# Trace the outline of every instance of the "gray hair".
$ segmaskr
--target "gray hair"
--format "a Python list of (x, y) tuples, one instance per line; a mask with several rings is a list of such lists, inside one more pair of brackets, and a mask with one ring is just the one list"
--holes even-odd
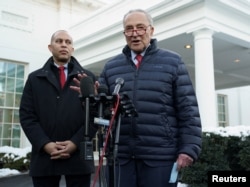
[(148, 20), (150, 25), (153, 26), (153, 20), (150, 14), (144, 10), (140, 9), (135, 9), (131, 10), (124, 15), (123, 20), (123, 25), (125, 22), (125, 20), (128, 15), (134, 12), (140, 12), (145, 14), (147, 18), (147, 20)]

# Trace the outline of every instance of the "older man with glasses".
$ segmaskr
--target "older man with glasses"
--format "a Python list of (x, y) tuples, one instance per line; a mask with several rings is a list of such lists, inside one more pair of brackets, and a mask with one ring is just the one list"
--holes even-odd
[[(176, 187), (178, 180), (174, 179), (182, 168), (191, 166), (198, 157), (201, 150), (201, 124), (198, 106), (194, 88), (185, 65), (182, 60), (179, 54), (168, 50), (157, 48), (157, 40), (152, 38), (154, 32), (153, 21), (150, 15), (146, 11), (139, 9), (128, 11), (123, 18), (124, 34), (127, 44), (123, 49), (122, 53), (107, 62), (99, 79), (99, 83), (108, 86), (111, 94), (115, 86), (115, 80), (120, 77), (124, 79), (124, 85), (119, 92), (126, 92), (133, 103), (138, 113), (138, 117), (122, 118), (121, 122), (120, 133), (116, 179), (118, 186), (123, 187)], [(138, 60), (137, 55), (142, 56), (140, 66), (136, 67)]]
[[(154, 31), (153, 21), (150, 15), (146, 11), (139, 9), (128, 11), (123, 18), (124, 34), (127, 44), (123, 49), (122, 53), (118, 55), (106, 63), (99, 79), (99, 84), (108, 86), (109, 92), (112, 93), (115, 87), (117, 78), (124, 78), (124, 86), (120, 88), (120, 92), (125, 92), (133, 103), (139, 116), (127, 117), (122, 117), (121, 121), (119, 138), (118, 155), (116, 163), (115, 184), (120, 187), (176, 187), (178, 182), (178, 173), (181, 169), (192, 165), (197, 159), (201, 150), (201, 125), (198, 105), (194, 89), (186, 67), (179, 54), (168, 50), (158, 48), (156, 39), (152, 38)], [(140, 62), (140, 66), (136, 65)], [(110, 183), (109, 187), (113, 187)]]

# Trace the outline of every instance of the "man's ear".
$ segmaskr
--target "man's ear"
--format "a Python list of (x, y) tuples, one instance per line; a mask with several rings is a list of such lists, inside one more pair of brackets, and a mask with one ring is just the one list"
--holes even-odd
[(51, 44), (49, 44), (48, 47), (48, 48), (51, 53), (52, 48)]
[(152, 37), (154, 32), (154, 27), (152, 25), (150, 29), (152, 29), (150, 31)]

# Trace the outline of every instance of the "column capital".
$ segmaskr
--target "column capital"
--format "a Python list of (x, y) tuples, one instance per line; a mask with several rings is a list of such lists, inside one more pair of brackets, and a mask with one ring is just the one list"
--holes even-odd
[(207, 35), (210, 36), (208, 35), (212, 36), (214, 36), (212, 35), (216, 32), (214, 30), (207, 28), (202, 28), (204, 29), (201, 29), (197, 30), (192, 32), (194, 33), (192, 33), (194, 37), (202, 35)]

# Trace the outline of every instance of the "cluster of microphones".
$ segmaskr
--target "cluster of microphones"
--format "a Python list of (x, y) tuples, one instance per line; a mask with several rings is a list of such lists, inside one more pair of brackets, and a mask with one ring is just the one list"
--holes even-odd
[(110, 125), (110, 118), (113, 113), (112, 109), (114, 106), (114, 104), (118, 104), (118, 113), (125, 117), (134, 117), (138, 115), (134, 106), (132, 102), (126, 93), (119, 93), (120, 89), (124, 84), (124, 80), (121, 78), (117, 78), (115, 82), (116, 84), (113, 92), (110, 96), (108, 88), (106, 85), (100, 85), (97, 89), (98, 94), (95, 94), (94, 81), (89, 77), (85, 77), (81, 79), (80, 84), (81, 95), (79, 96), (82, 103), (84, 107), (85, 123), (85, 127), (84, 142), (81, 143), (80, 152), (81, 150), (81, 157), (85, 160), (93, 160), (93, 144), (89, 137), (89, 129), (90, 121), (97, 125), (105, 126), (106, 127)]

